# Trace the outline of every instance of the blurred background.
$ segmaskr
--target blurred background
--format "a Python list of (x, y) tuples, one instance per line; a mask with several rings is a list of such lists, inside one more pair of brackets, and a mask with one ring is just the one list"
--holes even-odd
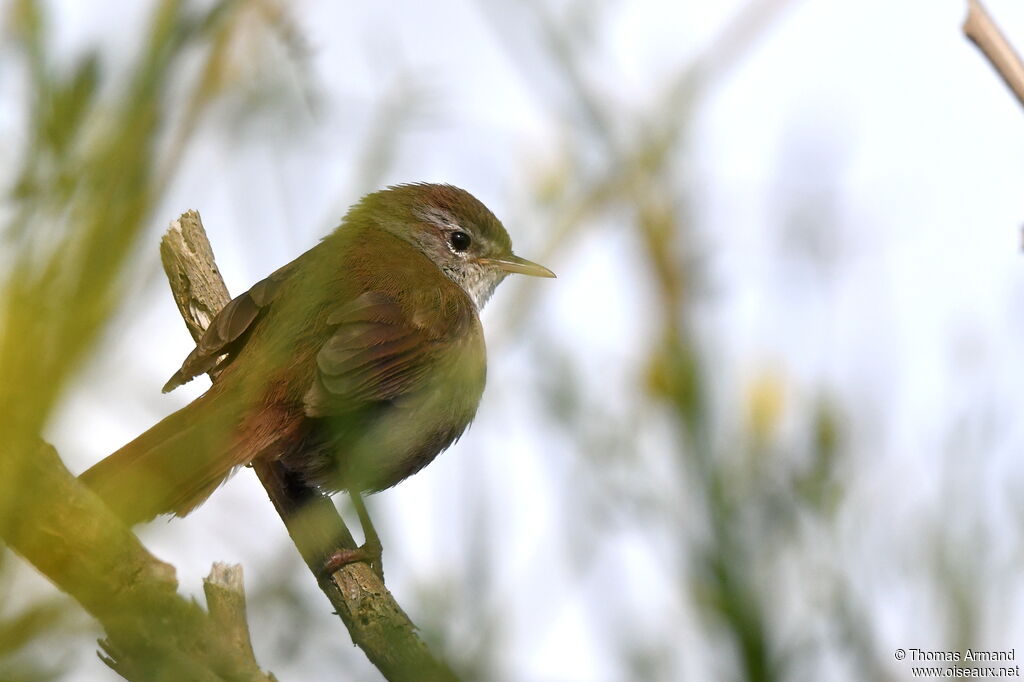
[[(168, 223), (189, 207), (200, 211), (228, 286), (236, 294), (317, 242), (364, 192), (402, 181), (448, 182), (470, 190), (504, 220), (520, 254), (553, 268), (559, 280), (509, 279), (483, 314), (489, 349), (489, 382), (476, 422), (463, 440), (417, 476), (368, 502), (385, 546), (388, 585), (428, 641), (468, 680), (910, 680), (911, 661), (895, 661), (894, 650), (1023, 649), (1021, 549), (1024, 429), (1013, 416), (1024, 402), (1024, 278), (1020, 268), (1024, 114), (985, 60), (960, 34), (965, 2), (769, 0), (712, 3), (605, 0), (380, 2), (3, 0), (0, 56), (0, 299), (5, 375), (71, 470), (77, 474), (205, 390), (205, 378), (164, 397), (158, 389), (192, 347), (159, 266), (158, 240)], [(257, 660), (283, 680), (380, 680), (313, 582), (251, 470), (242, 470), (196, 514), (139, 529), (146, 546), (177, 568), (183, 591), (197, 595), (213, 560), (243, 563)], [(95, 655), (98, 626), (9, 551), (0, 560), (0, 679), (114, 680)], [(1024, 45), (1024, 5), (992, 0), (987, 5), (1015, 45)]]

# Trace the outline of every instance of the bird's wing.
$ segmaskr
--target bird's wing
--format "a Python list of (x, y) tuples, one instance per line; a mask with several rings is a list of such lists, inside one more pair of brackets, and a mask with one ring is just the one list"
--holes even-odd
[(411, 392), (421, 386), (440, 353), (443, 332), (416, 324), (386, 294), (371, 291), (336, 309), (328, 317), (328, 323), (334, 327), (334, 332), (321, 347), (316, 358), (316, 373), (312, 385), (304, 396), (305, 412), (310, 418), (346, 414), (366, 404), (393, 400)]
[[(181, 367), (168, 381), (161, 390), (165, 393), (230, 360), (241, 346), (247, 333), (275, 299), (283, 283), (293, 271), (298, 261), (296, 260), (280, 268), (266, 278), (253, 285), (249, 290), (231, 300), (214, 318), (193, 351), (188, 355)], [(227, 354), (227, 359), (220, 359)]]

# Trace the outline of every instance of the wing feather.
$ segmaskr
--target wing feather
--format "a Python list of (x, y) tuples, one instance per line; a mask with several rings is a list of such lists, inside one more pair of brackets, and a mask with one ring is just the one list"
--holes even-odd
[(379, 292), (368, 292), (330, 313), (327, 319), (335, 328), (332, 335), (319, 350), (317, 357), (317, 373), (304, 399), (306, 414), (314, 418), (348, 413), (367, 403), (391, 401), (420, 387), (436, 357), (440, 340), (434, 333), (410, 321), (390, 298)]
[(275, 299), (279, 292), (282, 284), (293, 271), (298, 261), (296, 260), (284, 266), (256, 284), (247, 291), (231, 300), (214, 318), (195, 348), (187, 357), (180, 368), (162, 388), (165, 394), (199, 375), (210, 371), (230, 360), (244, 342), (244, 337)]

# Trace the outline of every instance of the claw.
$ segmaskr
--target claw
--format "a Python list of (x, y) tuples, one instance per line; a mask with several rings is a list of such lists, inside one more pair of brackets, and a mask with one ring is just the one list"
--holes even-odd
[(357, 491), (350, 491), (350, 496), (354, 505), (363, 530), (365, 541), (363, 545), (354, 549), (339, 549), (332, 553), (325, 562), (324, 571), (327, 576), (331, 575), (344, 566), (353, 563), (364, 562), (368, 564), (383, 584), (384, 578), (382, 560), (382, 546), (379, 538), (373, 526), (361, 497)]
[(349, 564), (363, 562), (367, 563), (383, 583), (383, 572), (381, 559), (382, 553), (382, 548), (379, 542), (374, 543), (369, 541), (356, 549), (341, 549), (334, 552), (325, 560), (323, 570), (325, 576), (332, 575), (343, 567)]

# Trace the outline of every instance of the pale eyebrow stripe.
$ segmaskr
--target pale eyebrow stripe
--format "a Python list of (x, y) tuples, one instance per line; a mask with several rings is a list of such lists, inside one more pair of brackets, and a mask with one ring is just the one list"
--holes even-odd
[(416, 215), (435, 224), (439, 224), (449, 228), (457, 227), (461, 229), (459, 223), (446, 211), (433, 207), (425, 208), (419, 207), (413, 210)]

